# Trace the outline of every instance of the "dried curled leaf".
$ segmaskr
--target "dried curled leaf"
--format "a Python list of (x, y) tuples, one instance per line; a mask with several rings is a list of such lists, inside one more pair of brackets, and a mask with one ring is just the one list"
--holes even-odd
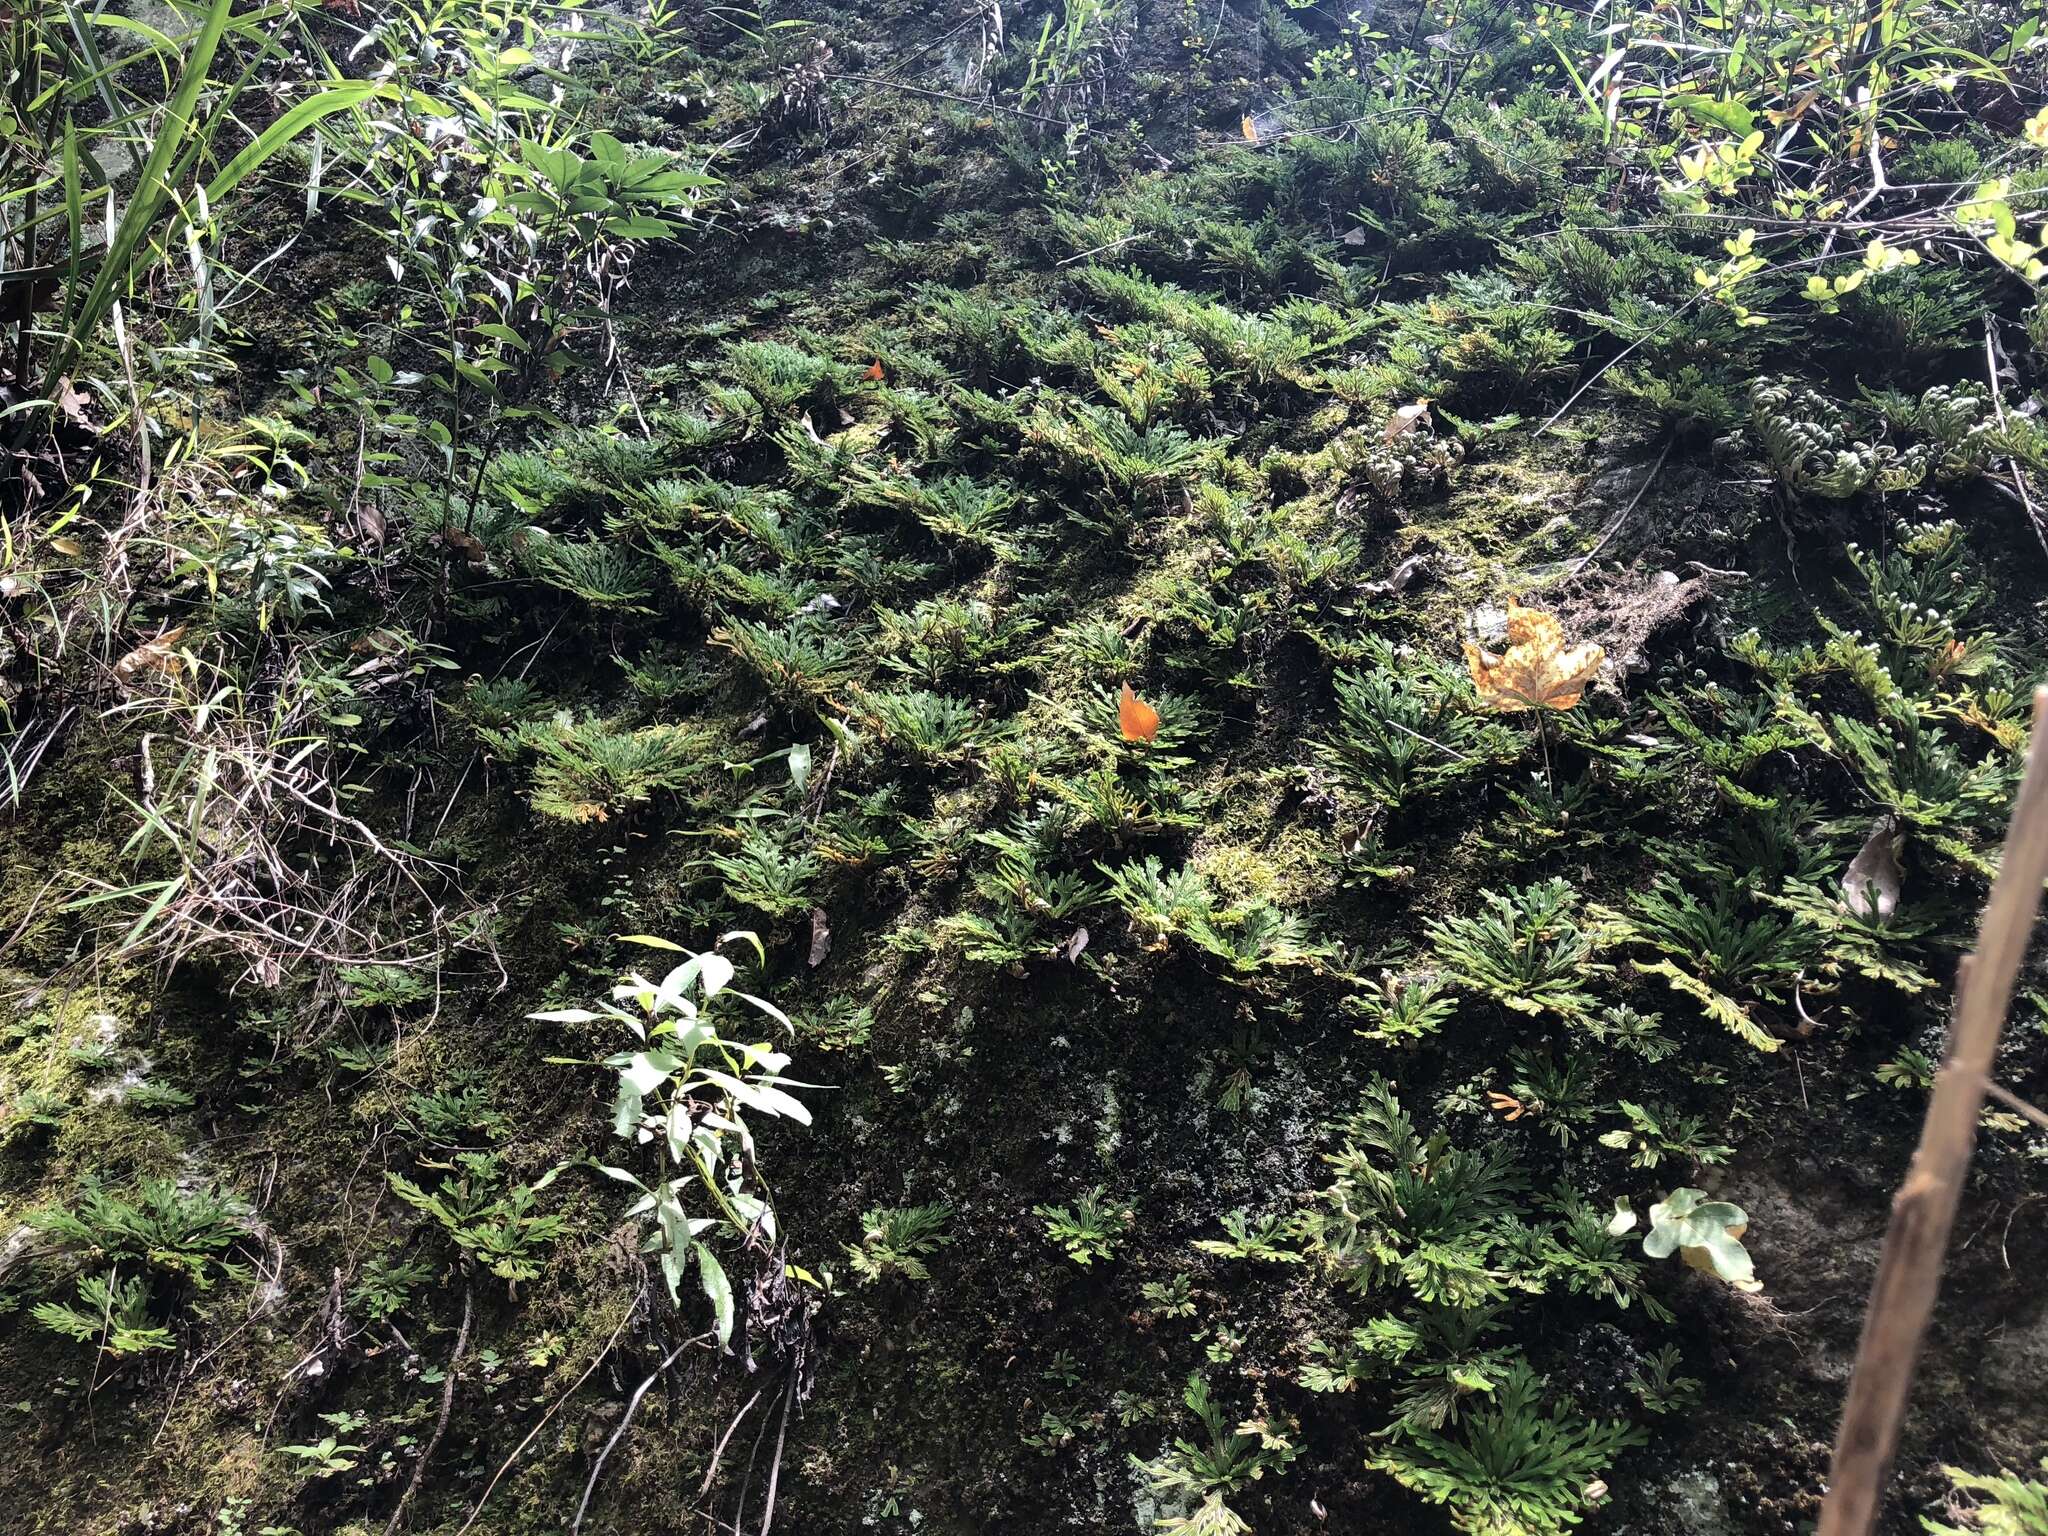
[(139, 645), (116, 661), (113, 669), (117, 678), (124, 683), (130, 682), (146, 671), (160, 672), (168, 676), (176, 676), (184, 670), (183, 658), (177, 647), (187, 628), (181, 625), (161, 632), (156, 637)]
[(1430, 399), (1422, 397), (1397, 409), (1388, 419), (1383, 430), (1382, 443), (1390, 443), (1396, 438), (1419, 427), (1428, 428), (1432, 422), (1429, 410)]
[(1852, 914), (1868, 921), (1883, 922), (1892, 916), (1900, 900), (1903, 877), (1897, 854), (1897, 824), (1893, 817), (1878, 818), (1861, 849), (1845, 870), (1842, 882), (1842, 900)]
[(470, 567), (480, 569), (488, 566), (488, 551), (482, 541), (465, 529), (449, 524), (442, 529), (442, 539), (449, 550), (458, 556)]
[(1161, 722), (1159, 713), (1139, 698), (1127, 681), (1122, 688), (1119, 701), (1119, 724), (1122, 736), (1127, 740), (1151, 742), (1156, 738)]
[(1604, 662), (1604, 650), (1592, 642), (1567, 648), (1561, 626), (1555, 616), (1511, 602), (1508, 609), (1508, 646), (1500, 656), (1468, 641), (1463, 648), (1482, 706), (1504, 712), (1549, 708), (1562, 710), (1574, 707)]

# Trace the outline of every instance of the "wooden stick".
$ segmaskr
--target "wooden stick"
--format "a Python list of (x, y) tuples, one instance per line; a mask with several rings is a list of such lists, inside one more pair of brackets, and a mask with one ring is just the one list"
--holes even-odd
[(1985, 1091), (1991, 1097), (2043, 1129), (2048, 1131), (2048, 1113), (2035, 1106), (1994, 1081), (1986, 1081)]
[(462, 1318), (446, 1374), (441, 1406), (434, 1430), (415, 1464), (412, 1476), (391, 1516), (384, 1536), (393, 1536), (401, 1527), (411, 1502), (424, 1482), (426, 1471), (450, 1421), (459, 1373), (469, 1338), (472, 1317), (474, 1280), (465, 1278)]
[(1939, 1289), (1945, 1253), (1972, 1152), (1989, 1072), (2018, 972), (2040, 909), (2048, 863), (2048, 686), (2034, 693), (2032, 739), (1997, 878), (1982, 914), (1975, 951), (1961, 962), (1946, 1054), (1930, 1098), (1918, 1147), (1894, 1201), (1836, 1442), (1818, 1536), (1870, 1536), (1878, 1512), (1920, 1346)]

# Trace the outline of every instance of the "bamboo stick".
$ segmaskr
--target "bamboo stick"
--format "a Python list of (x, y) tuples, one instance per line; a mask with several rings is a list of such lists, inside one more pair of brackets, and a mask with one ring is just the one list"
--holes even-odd
[(1868, 1536), (1874, 1527), (1923, 1336), (1939, 1289), (1945, 1254), (1973, 1148), (1990, 1070), (2018, 972), (2040, 910), (2048, 863), (2048, 686), (2034, 693), (2032, 739), (2000, 866), (1980, 921), (1976, 948), (1960, 965), (1946, 1053), (1930, 1098), (1918, 1147), (1894, 1200), (1837, 1437), (1818, 1536)]

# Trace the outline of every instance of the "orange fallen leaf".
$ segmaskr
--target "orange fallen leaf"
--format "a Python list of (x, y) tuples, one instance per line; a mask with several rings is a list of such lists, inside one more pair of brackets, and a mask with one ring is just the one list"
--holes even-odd
[(1241, 123), (1241, 130), (1244, 140), (1253, 143), (1259, 143), (1259, 134), (1257, 126), (1252, 116), (1243, 116)]
[(1507, 712), (1547, 708), (1562, 710), (1574, 707), (1604, 661), (1604, 649), (1592, 642), (1567, 648), (1562, 629), (1555, 616), (1509, 601), (1506, 651), (1498, 656), (1469, 641), (1463, 648), (1481, 704), (1491, 710)]
[(1510, 1095), (1490, 1090), (1486, 1095), (1489, 1109), (1498, 1112), (1503, 1112), (1503, 1118), (1509, 1122), (1517, 1121), (1526, 1111), (1526, 1106), (1518, 1099)]
[(1162, 721), (1158, 711), (1140, 699), (1127, 682), (1122, 685), (1118, 711), (1121, 734), (1126, 740), (1152, 742), (1156, 737)]
[(885, 372), (882, 362), (877, 358), (865, 371), (864, 377), (869, 381), (880, 382), (885, 378)]

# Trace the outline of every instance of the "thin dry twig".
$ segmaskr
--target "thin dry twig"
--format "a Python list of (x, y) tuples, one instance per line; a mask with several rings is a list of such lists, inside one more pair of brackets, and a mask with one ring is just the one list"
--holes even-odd
[(698, 1497), (699, 1501), (707, 1496), (714, 1481), (726, 1447), (746, 1416), (759, 1401), (762, 1389), (756, 1389), (743, 1406), (715, 1445), (705, 1476), (700, 1486)]
[(628, 1324), (637, 1314), (646, 1293), (646, 1277), (643, 1269), (639, 1290), (608, 1338), (579, 1377), (549, 1408), (501, 1465), (485, 1488), (464, 1524), (456, 1531), (456, 1536), (465, 1536), (481, 1515), (494, 1490), (519, 1457), (525, 1452), (556, 1413), (578, 1392), (608, 1355)]
[(412, 1475), (385, 1529), (385, 1536), (394, 1536), (401, 1526), (412, 1500), (423, 1483), (428, 1466), (445, 1432), (451, 1416), (458, 1377), (458, 1370), (466, 1351), (473, 1311), (473, 1280), (465, 1277), (462, 1319), (446, 1372), (443, 1396), (435, 1427), (416, 1463)]
[(639, 1385), (629, 1401), (625, 1414), (597, 1457), (570, 1527), (570, 1536), (575, 1536), (580, 1530), (596, 1487), (607, 1460), (628, 1431), (647, 1393), (687, 1348), (707, 1343), (711, 1335), (698, 1335), (677, 1345)]
[(1147, 237), (1148, 232), (1140, 231), (1077, 253), (1063, 259), (1055, 264), (1061, 268), (1094, 256), (1116, 250)]
[[(2006, 430), (2007, 420), (2002, 399), (2002, 389), (1999, 382), (1992, 322), (1987, 315), (1984, 328), (1984, 344), (1987, 374), (1995, 416), (2001, 431)], [(2008, 457), (2008, 466), (2017, 496), (2044, 554), (2048, 554), (2048, 533), (2027, 489), (2025, 478), (2017, 462)]]
[(821, 77), (827, 80), (863, 84), (879, 88), (895, 90), (974, 107), (980, 110), (1000, 112), (1063, 128), (1074, 128), (1085, 133), (1085, 124), (1070, 124), (1067, 120), (1017, 107), (868, 75), (837, 72), (830, 72)]
[(1987, 1079), (1982, 1087), (1989, 1096), (2043, 1129), (2048, 1131), (2048, 1113), (1995, 1082)]
[(776, 1506), (780, 1471), (783, 1460), (788, 1419), (797, 1394), (797, 1373), (792, 1369), (788, 1377), (765, 1498), (765, 1505), (758, 1536), (769, 1536)]
[(1612, 519), (1593, 546), (1580, 557), (1566, 573), (1565, 579), (1575, 578), (1599, 555), (1634, 513), (1660, 474), (1671, 452), (1675, 438), (1667, 438), (1657, 460), (1626, 506)]

